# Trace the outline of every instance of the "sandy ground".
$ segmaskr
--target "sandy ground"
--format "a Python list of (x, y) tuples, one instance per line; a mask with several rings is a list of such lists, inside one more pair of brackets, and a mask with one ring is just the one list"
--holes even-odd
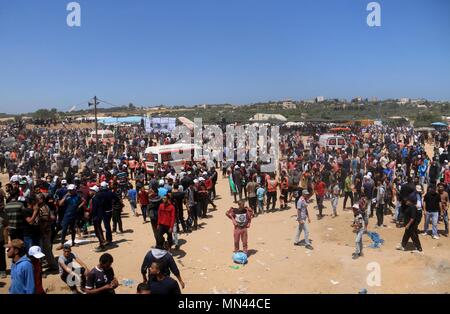
[[(231, 258), (233, 248), (232, 225), (224, 212), (233, 204), (226, 179), (219, 179), (217, 191), (220, 197), (216, 202), (218, 210), (209, 212), (209, 218), (200, 221), (203, 228), (190, 234), (182, 234), (180, 238), (181, 250), (174, 256), (186, 284), (183, 293), (355, 293), (364, 287), (371, 293), (448, 293), (450, 289), (450, 240), (444, 237), (434, 241), (430, 236), (420, 236), (425, 254), (396, 251), (395, 247), (402, 237), (403, 229), (397, 229), (390, 221), (390, 217), (385, 217), (388, 227), (381, 229), (373, 229), (375, 218), (370, 219), (369, 230), (378, 232), (385, 242), (380, 249), (367, 248), (371, 242), (368, 236), (364, 236), (365, 256), (357, 260), (352, 260), (351, 256), (354, 250), (354, 235), (350, 226), (353, 219), (351, 211), (341, 211), (343, 198), (340, 199), (338, 217), (331, 218), (331, 201), (325, 201), (325, 218), (320, 221), (315, 218), (314, 203), (310, 205), (311, 222), (310, 227), (310, 237), (313, 241), (314, 251), (292, 245), (296, 229), (296, 212), (292, 204), (287, 210), (273, 212), (261, 215), (254, 219), (249, 230), (249, 246), (251, 253), (248, 264), (235, 269)], [(133, 217), (127, 203), (123, 220), (126, 233), (113, 236), (118, 246), (109, 250), (115, 259), (113, 265), (116, 275), (120, 282), (127, 278), (135, 281), (131, 288), (121, 284), (116, 293), (135, 293), (136, 285), (141, 281), (140, 268), (144, 255), (155, 243), (150, 224), (142, 224), (142, 217)], [(93, 252), (97, 243), (93, 242), (74, 248), (74, 252), (91, 267), (97, 264), (100, 253)], [(49, 293), (69, 293), (58, 275), (48, 275), (43, 284)], [(380, 286), (369, 285), (367, 279), (373, 270), (370, 265), (375, 262), (380, 266)], [(7, 293), (9, 278), (0, 281), (0, 293)], [(61, 253), (55, 250), (55, 256)], [(1, 176), (3, 183), (6, 178)], [(443, 224), (438, 225), (443, 230)]]

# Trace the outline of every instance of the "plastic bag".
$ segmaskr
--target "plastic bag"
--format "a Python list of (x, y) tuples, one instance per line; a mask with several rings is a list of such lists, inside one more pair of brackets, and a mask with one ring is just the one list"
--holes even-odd
[(237, 252), (233, 254), (233, 261), (238, 264), (246, 264), (248, 262), (248, 258), (246, 254), (242, 252)]

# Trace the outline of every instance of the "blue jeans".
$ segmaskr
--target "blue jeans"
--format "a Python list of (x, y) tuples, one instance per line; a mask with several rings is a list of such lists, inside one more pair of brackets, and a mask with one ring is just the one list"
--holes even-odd
[(355, 254), (359, 254), (358, 255), (362, 254), (363, 250), (363, 238), (364, 230), (362, 227), (361, 230), (358, 231), (356, 236), (355, 243), (356, 243)]
[(304, 231), (305, 240), (305, 244), (308, 245), (310, 245), (309, 236), (309, 229), (307, 221), (305, 219), (304, 223), (298, 223), (298, 228), (295, 237), (295, 243), (298, 243), (300, 238), (301, 232)]
[(333, 211), (333, 214), (336, 215), (337, 215), (338, 198), (337, 196), (333, 196), (331, 199), (331, 203)]
[(396, 203), (396, 204), (394, 216), (394, 220), (397, 221), (398, 221), (400, 212), (401, 204), (398, 200)]
[(26, 249), (27, 253), (30, 248), (30, 247), (39, 245), (39, 239), (36, 239), (36, 237), (30, 236), (24, 236), (24, 242)]
[(439, 213), (437, 212), (426, 212), (426, 216), (424, 229), (424, 233), (427, 233), (428, 231), (429, 224), (431, 218), (432, 228), (432, 235), (434, 236), (438, 236), (437, 224), (438, 222)]
[(129, 201), (131, 209), (134, 215), (136, 214), (136, 209), (137, 205), (136, 207), (136, 202), (134, 201)]
[(265, 200), (258, 200), (258, 212), (261, 213), (264, 211), (263, 208), (263, 201)]
[(448, 235), (449, 230), (448, 225), (448, 212), (449, 211), (445, 210), (442, 216), (445, 227), (445, 231)]

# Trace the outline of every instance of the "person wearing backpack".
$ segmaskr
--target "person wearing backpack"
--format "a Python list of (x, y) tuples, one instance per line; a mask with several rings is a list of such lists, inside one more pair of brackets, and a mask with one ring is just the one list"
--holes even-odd
[(226, 217), (230, 218), (234, 226), (234, 253), (238, 252), (240, 247), (240, 239), (243, 244), (243, 250), (246, 255), (248, 254), (248, 233), (247, 229), (250, 228), (251, 220), (253, 216), (253, 211), (249, 208), (244, 206), (244, 201), (240, 200), (238, 203), (239, 208), (235, 208), (231, 207), (226, 213)]

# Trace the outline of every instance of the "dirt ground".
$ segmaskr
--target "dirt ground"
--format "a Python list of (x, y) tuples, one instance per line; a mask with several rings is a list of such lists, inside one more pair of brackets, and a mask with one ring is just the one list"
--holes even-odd
[[(364, 236), (364, 250), (365, 256), (357, 260), (352, 260), (351, 256), (354, 250), (354, 235), (350, 226), (354, 216), (351, 211), (342, 211), (343, 198), (339, 200), (338, 217), (331, 218), (331, 201), (325, 201), (324, 219), (318, 221), (315, 216), (314, 203), (310, 205), (311, 222), (310, 227), (310, 236), (314, 250), (310, 251), (292, 244), (296, 229), (296, 211), (292, 202), (289, 209), (263, 214), (254, 219), (249, 230), (249, 247), (251, 254), (247, 265), (237, 267), (232, 261), (233, 239), (231, 222), (225, 215), (225, 211), (233, 204), (226, 179), (219, 178), (217, 190), (220, 197), (215, 202), (218, 207), (216, 211), (210, 211), (207, 219), (201, 220), (202, 229), (180, 236), (181, 250), (174, 255), (186, 285), (182, 293), (198, 293), (202, 294), (217, 293), (357, 293), (361, 288), (366, 288), (369, 294), (382, 293), (448, 293), (450, 289), (450, 240), (442, 236), (439, 240), (434, 240), (429, 236), (419, 236), (425, 253), (421, 254), (394, 250), (403, 235), (403, 229), (398, 229), (390, 222), (391, 218), (385, 215), (386, 228), (373, 229), (375, 218), (370, 218), (369, 231), (377, 231), (385, 242), (380, 249), (374, 249), (367, 247), (371, 242), (368, 236)], [(140, 267), (145, 254), (155, 243), (150, 224), (142, 224), (142, 217), (133, 217), (127, 201), (123, 220), (126, 233), (113, 236), (118, 246), (107, 251), (114, 256), (113, 268), (120, 283), (129, 278), (135, 282), (131, 286), (119, 285), (116, 293), (135, 293), (136, 286), (141, 280)], [(93, 252), (96, 245), (95, 238), (90, 237), (93, 242), (74, 248), (74, 252), (91, 268), (97, 264), (100, 253)], [(43, 282), (44, 288), (48, 289), (48, 293), (68, 293), (68, 289), (57, 275), (49, 275)], [(379, 264), (381, 284), (377, 286), (367, 283), (367, 278), (371, 276), (373, 262)], [(7, 293), (9, 278), (0, 281), (0, 293)], [(4, 184), (6, 177), (2, 174), (1, 178)], [(55, 256), (61, 253), (55, 250)]]

